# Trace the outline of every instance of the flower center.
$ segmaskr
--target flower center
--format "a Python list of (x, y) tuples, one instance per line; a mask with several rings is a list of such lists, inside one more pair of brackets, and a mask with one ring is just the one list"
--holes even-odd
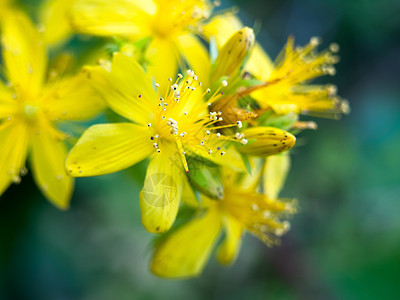
[(29, 104), (25, 104), (23, 107), (23, 112), (24, 116), (30, 119), (34, 118), (38, 113), (40, 109), (41, 108), (37, 105)]
[[(229, 141), (233, 141), (247, 143), (243, 135), (238, 133), (234, 136), (229, 136), (223, 135), (218, 131), (224, 128), (231, 127), (241, 127), (241, 122), (219, 126), (215, 124), (222, 121), (222, 112), (208, 112), (209, 107), (217, 100), (221, 97), (221, 88), (226, 86), (227, 82), (223, 81), (221, 86), (212, 94), (210, 88), (203, 92), (202, 85), (198, 80), (193, 71), (188, 70), (185, 79), (182, 74), (178, 74), (177, 80), (173, 84), (171, 78), (167, 79), (172, 83), (170, 91), (166, 94), (164, 98), (159, 95), (158, 87), (158, 83), (155, 84), (159, 98), (158, 108), (156, 112), (154, 124), (149, 123), (148, 126), (152, 132), (150, 139), (153, 146), (158, 153), (161, 153), (163, 147), (169, 145), (175, 145), (181, 157), (186, 172), (188, 172), (188, 165), (186, 159), (186, 154), (198, 155), (199, 154), (224, 156), (225, 149)], [(211, 95), (205, 103), (204, 100), (209, 93)]]

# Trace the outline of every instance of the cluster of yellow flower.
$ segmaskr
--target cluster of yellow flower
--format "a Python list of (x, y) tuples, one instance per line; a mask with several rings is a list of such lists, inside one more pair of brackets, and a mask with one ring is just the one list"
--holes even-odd
[[(295, 144), (295, 134), (302, 130), (316, 128), (316, 123), (299, 121), (300, 114), (337, 118), (349, 110), (347, 103), (336, 95), (336, 88), (331, 85), (310, 85), (311, 80), (322, 75), (335, 73), (334, 64), (338, 62), (338, 45), (333, 44), (326, 50), (318, 53), (319, 38), (312, 38), (305, 47), (295, 47), (291, 36), (274, 64), (256, 41), (253, 29), (243, 26), (234, 11), (213, 12), (218, 3), (204, 0), (46, 0), (41, 7), (36, 25), (10, 0), (1, 2), (1, 35), (5, 82), (0, 84), (0, 195), (12, 182), (18, 183), (27, 170), (25, 161), (28, 156), (35, 181), (46, 198), (62, 210), (68, 208), (73, 188), (73, 177), (94, 176), (115, 172), (131, 166), (145, 159), (149, 159), (145, 181), (139, 196), (143, 226), (151, 233), (164, 233), (156, 242), (151, 265), (153, 273), (165, 277), (192, 277), (201, 272), (220, 236), (224, 237), (216, 254), (221, 263), (228, 264), (236, 259), (244, 232), (250, 232), (268, 245), (276, 244), (291, 227), (287, 219), (296, 211), (296, 200), (278, 198), (290, 165), (288, 152)], [(97, 65), (91, 64), (92, 57), (78, 67), (69, 56), (60, 55), (48, 62), (48, 49), (58, 49), (61, 54), (66, 41), (73, 33), (112, 37), (112, 53), (96, 51)], [(73, 136), (62, 129), (63, 124), (90, 119), (102, 112), (107, 107), (126, 120), (122, 122), (92, 125), (74, 144)], [(173, 225), (181, 206), (187, 207), (191, 213), (179, 227)], [(75, 67), (83, 68), (79, 74), (72, 74)], [(71, 141), (74, 145), (69, 152), (67, 146)]]

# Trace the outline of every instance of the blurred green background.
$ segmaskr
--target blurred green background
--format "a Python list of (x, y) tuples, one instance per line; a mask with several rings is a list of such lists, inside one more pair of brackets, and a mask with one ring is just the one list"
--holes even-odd
[(184, 281), (159, 279), (148, 271), (151, 236), (141, 227), (138, 196), (139, 182), (144, 179), (145, 165), (141, 164), (125, 172), (94, 178), (77, 180), (75, 193), (69, 212), (60, 212), (44, 199), (27, 175), (19, 186), (12, 186), (0, 199), (0, 299), (214, 299), (218, 298), (241, 299), (399, 299), (400, 257), (400, 89), (399, 81), (400, 61), (400, 2), (396, 0), (374, 1), (348, 0), (285, 0), (277, 1), (237, 0), (230, 3), (223, 1), (223, 7), (239, 6), (246, 25), (253, 25), (256, 19), (263, 24), (258, 39), (274, 59), (290, 34), (294, 34), (299, 45), (306, 44), (311, 36), (322, 36), (325, 48), (331, 42), (339, 42), (341, 61), (337, 68), (337, 75), (326, 79), (338, 86), (340, 95), (349, 100), (353, 112), (339, 121), (317, 120), (320, 130), (301, 133), (298, 140), (299, 147), (292, 151), (292, 168), (282, 196), (298, 198), (301, 209), (292, 221), (292, 230), (283, 238), (281, 247), (268, 248), (256, 239), (247, 235), (236, 264), (228, 268), (220, 266), (212, 259), (201, 277)]

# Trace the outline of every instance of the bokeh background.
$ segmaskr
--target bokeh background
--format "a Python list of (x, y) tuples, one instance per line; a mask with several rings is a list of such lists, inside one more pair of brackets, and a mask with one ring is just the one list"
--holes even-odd
[[(247, 26), (253, 26), (256, 21), (263, 26), (257, 38), (274, 59), (290, 34), (294, 34), (298, 44), (306, 44), (310, 37), (316, 35), (322, 37), (325, 48), (331, 42), (339, 42), (341, 59), (335, 77), (326, 79), (338, 86), (340, 95), (349, 100), (353, 112), (341, 120), (318, 120), (319, 130), (303, 132), (299, 137), (298, 146), (292, 153), (292, 168), (282, 196), (298, 198), (301, 209), (292, 221), (292, 230), (282, 239), (282, 246), (270, 249), (251, 236), (246, 236), (241, 253), (232, 267), (221, 267), (212, 259), (201, 277), (189, 280), (161, 280), (148, 271), (152, 237), (141, 227), (138, 193), (145, 171), (145, 165), (141, 164), (125, 172), (94, 178), (77, 180), (76, 189), (69, 212), (61, 212), (49, 204), (38, 191), (28, 174), (19, 186), (12, 186), (0, 199), (0, 299), (217, 299), (399, 299), (400, 257), (400, 77), (400, 2), (396, 0), (371, 1), (365, 0), (284, 0), (276, 1), (254, 0), (223, 1), (223, 9), (235, 5), (241, 8), (240, 14)], [(31, 12), (39, 1), (22, 1)]]

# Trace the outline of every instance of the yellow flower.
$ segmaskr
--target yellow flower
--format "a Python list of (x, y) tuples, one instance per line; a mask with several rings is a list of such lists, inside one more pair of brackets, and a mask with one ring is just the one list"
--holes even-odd
[(150, 62), (147, 66), (148, 72), (160, 83), (161, 91), (164, 92), (163, 88), (167, 87), (167, 78), (175, 76), (182, 57), (188, 62), (190, 66), (200, 78), (205, 78), (209, 68), (208, 54), (205, 48), (192, 32), (196, 29), (200, 21), (209, 17), (212, 6), (207, 0), (188, 0), (184, 1), (178, 0), (117, 0), (113, 1), (105, 0), (79, 0), (73, 7), (71, 22), (77, 32), (105, 36), (119, 36), (135, 41), (143, 38), (152, 37), (146, 53), (146, 59)]
[(169, 229), (175, 219), (182, 194), (182, 187), (186, 179), (186, 172), (190, 172), (187, 157), (197, 156), (219, 164), (225, 164), (240, 169), (244, 169), (244, 165), (237, 153), (224, 149), (228, 141), (240, 142), (243, 138), (238, 139), (220, 134), (217, 130), (227, 127), (239, 126), (235, 123), (231, 125), (215, 126), (224, 117), (218, 112), (208, 112), (208, 107), (222, 95), (217, 89), (207, 101), (203, 99), (211, 90), (203, 92), (194, 72), (189, 70), (184, 78), (180, 73), (176, 80), (169, 79), (170, 91), (164, 94), (160, 94), (160, 85), (156, 82), (154, 90), (150, 77), (132, 57), (118, 53), (114, 55), (112, 63), (86, 69), (89, 80), (104, 98), (110, 108), (133, 123), (102, 124), (93, 126), (86, 131), (67, 157), (67, 171), (73, 176), (93, 176), (115, 172), (126, 168), (146, 158), (150, 158), (144, 186), (140, 194), (140, 201), (142, 212), (142, 223), (149, 232), (163, 232)]
[(25, 162), (27, 153), (30, 153), (30, 158), (34, 179), (43, 193), (53, 204), (62, 209), (68, 208), (73, 185), (73, 179), (67, 175), (64, 166), (67, 151), (63, 141), (68, 136), (56, 128), (56, 121), (82, 120), (94, 116), (102, 106), (90, 87), (84, 84), (84, 78), (76, 77), (59, 80), (56, 71), (51, 72), (51, 78), (47, 83), (45, 74), (47, 68), (46, 47), (41, 35), (26, 16), (18, 12), (13, 12), (2, 19), (2, 51), (6, 74), (9, 81), (6, 85), (0, 82), (0, 140), (2, 145), (0, 149), (0, 195), (13, 182), (20, 182), (20, 176), (26, 173)]
[(69, 39), (73, 33), (71, 26), (68, 19), (68, 15), (73, 4), (75, 0), (47, 0), (43, 1), (39, 10), (39, 20), (44, 30), (44, 38), (47, 44), (51, 46), (55, 46), (59, 45)]
[(296, 211), (294, 201), (286, 201), (269, 198), (262, 194), (254, 192), (254, 183), (258, 183), (258, 175), (254, 175), (252, 179), (244, 178), (239, 174), (223, 169), (223, 177), (224, 197), (221, 201), (209, 200), (203, 196), (202, 203), (207, 208), (188, 223), (167, 234), (156, 246), (151, 265), (152, 272), (159, 276), (171, 278), (183, 278), (192, 277), (200, 274), (208, 260), (222, 230), (226, 233), (217, 253), (218, 259), (222, 264), (231, 264), (235, 259), (240, 249), (242, 237), (245, 232), (251, 233), (269, 246), (279, 243), (279, 238), (289, 230), (290, 224), (284, 219)]
[[(333, 65), (338, 62), (338, 58), (335, 54), (338, 50), (338, 45), (332, 44), (328, 49), (318, 53), (316, 49), (319, 43), (318, 38), (312, 38), (309, 44), (304, 47), (294, 47), (294, 39), (290, 37), (284, 49), (274, 64), (257, 43), (246, 65), (243, 69), (265, 84), (256, 87), (252, 87), (246, 92), (242, 91), (242, 95), (252, 92), (251, 96), (255, 98), (263, 111), (271, 109), (278, 114), (286, 114), (292, 112), (323, 117), (337, 118), (343, 113), (349, 113), (348, 103), (336, 95), (336, 88), (332, 85), (311, 85), (306, 83), (325, 74), (335, 75), (335, 70)], [(234, 14), (227, 14), (215, 17), (204, 28), (204, 35), (209, 38), (214, 37), (218, 45), (222, 45), (233, 32), (243, 26)]]

